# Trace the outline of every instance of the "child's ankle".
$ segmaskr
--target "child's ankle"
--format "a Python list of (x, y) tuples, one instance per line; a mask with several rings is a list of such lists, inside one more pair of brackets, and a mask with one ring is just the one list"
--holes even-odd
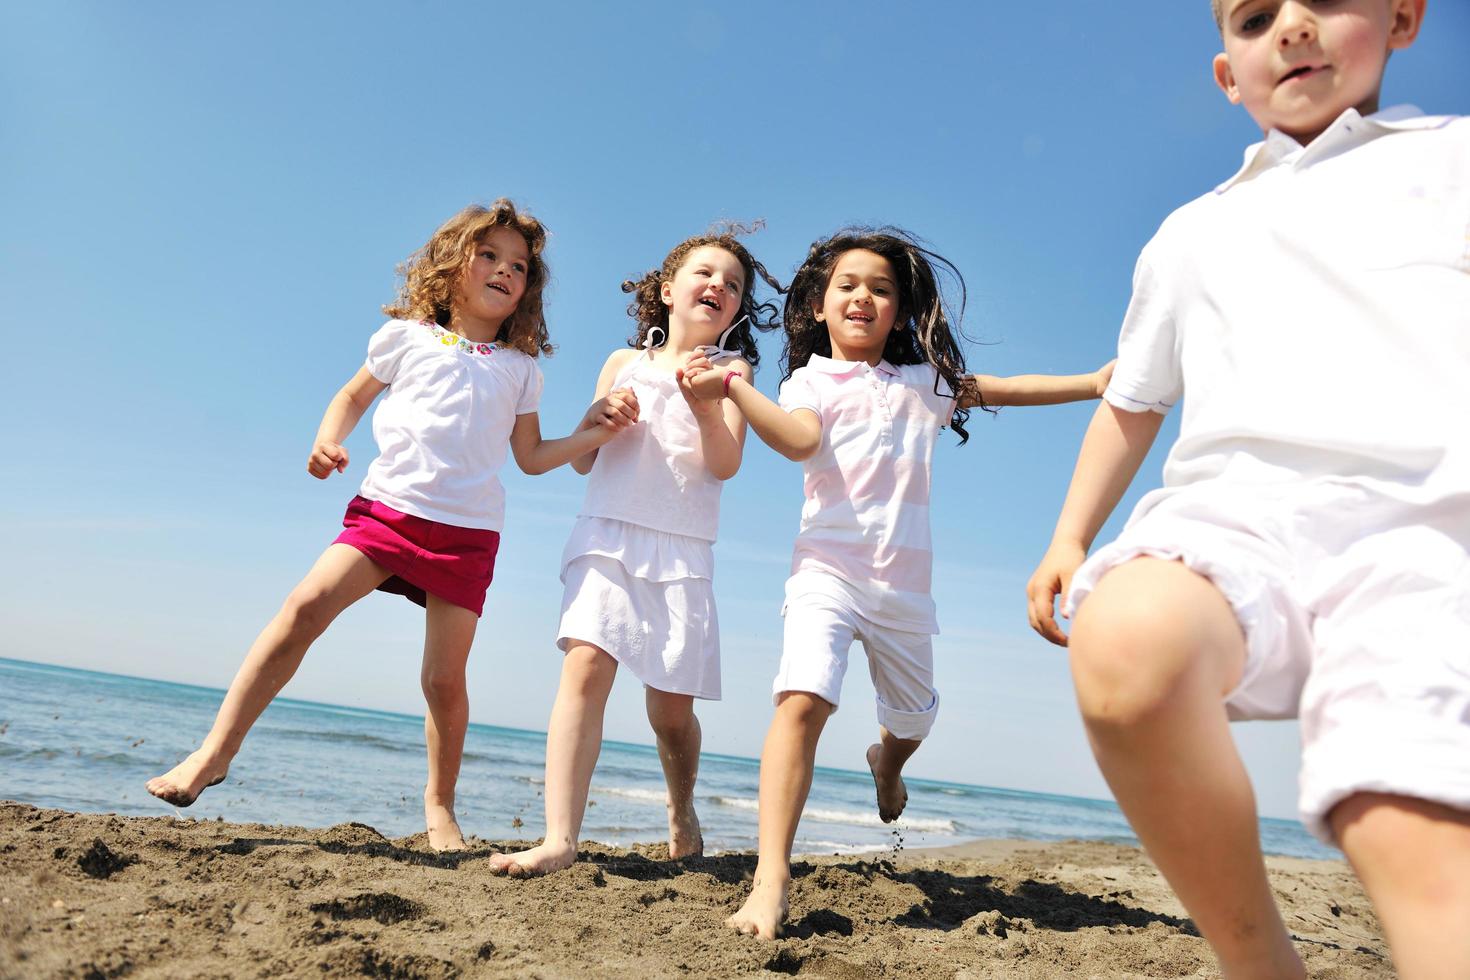
[(753, 885), (757, 887), (779, 887), (784, 890), (789, 886), (791, 875), (789, 862), (758, 862), (753, 875)]

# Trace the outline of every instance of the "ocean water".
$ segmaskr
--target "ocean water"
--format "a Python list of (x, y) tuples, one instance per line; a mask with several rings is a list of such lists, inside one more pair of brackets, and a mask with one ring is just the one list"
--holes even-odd
[[(263, 714), (234, 763), (227, 782), (208, 791), (188, 811), (178, 811), (146, 794), (143, 784), (190, 752), (209, 727), (222, 695), (220, 690), (0, 659), (0, 798), (77, 811), (156, 816), (177, 813), (202, 819), (325, 826), (348, 821), (364, 822), (393, 837), (422, 831), (421, 789), (425, 770), (422, 718), (278, 698)], [(908, 809), (895, 827), (878, 820), (869, 774), (818, 768), (795, 844), (797, 853), (846, 853), (887, 848), (901, 840), (905, 848), (954, 844), (979, 838), (1089, 839), (1136, 843), (1119, 809), (1110, 802), (910, 778)], [(541, 795), (545, 734), (473, 724), (468, 732), (456, 810), (465, 833), (488, 839), (537, 839), (544, 829)], [(653, 747), (606, 741), (595, 773), (583, 838), (616, 845), (660, 841), (666, 833), (662, 772)], [(710, 851), (753, 849), (756, 844), (758, 761), (707, 754), (702, 758), (696, 800)], [(1316, 858), (1341, 857), (1316, 841), (1295, 821), (1261, 820), (1266, 852)]]

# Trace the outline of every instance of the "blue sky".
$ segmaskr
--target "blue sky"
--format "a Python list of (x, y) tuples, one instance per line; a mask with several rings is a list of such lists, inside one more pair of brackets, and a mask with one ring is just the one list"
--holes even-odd
[[(1231, 174), (1257, 131), (1211, 84), (1208, 63), (1219, 44), (1206, 0), (1141, 0), (1111, 7), (1077, 1), (1042, 4), (383, 4), (123, 5), (99, 2), (11, 5), (0, 38), (0, 271), (8, 444), (0, 524), (11, 559), (0, 573), (0, 655), (224, 687), (252, 638), (330, 539), (374, 449), (366, 422), (351, 439), (353, 469), (323, 485), (305, 475), (304, 461), (326, 400), (355, 370), (395, 288), (394, 267), (458, 207), (507, 194), (551, 227), (549, 312), (557, 356), (544, 362), (543, 431), (560, 435), (581, 417), (603, 359), (630, 331), (618, 285), (718, 218), (766, 220), (749, 247), (785, 281), (814, 239), (848, 222), (901, 224), (924, 237), (966, 275), (970, 369), (991, 374), (1087, 371), (1111, 356), (1137, 252), (1168, 212)], [(941, 719), (911, 770), (918, 776), (1105, 797), (1076, 717), (1064, 657), (1027, 628), (1021, 588), (1048, 539), (1091, 405), (976, 415), (969, 446), (937, 450), (934, 510)], [(801, 503), (800, 470), (751, 439), (742, 472), (726, 487), (716, 581), (723, 629), (725, 701), (701, 708), (708, 751), (758, 755), (780, 643), (779, 597)], [(580, 501), (581, 479), (568, 470), (532, 479), (510, 470), (508, 527), (468, 676), (475, 721), (542, 730), (555, 691), (559, 553)], [(422, 616), (400, 598), (375, 595), (348, 612), (311, 653), (288, 695), (417, 713)], [(1432, 0), (1423, 38), (1389, 65), (1384, 104), (1410, 101), (1433, 113), (1466, 110), (1470, 5)], [(1267, 814), (1294, 814), (1295, 727), (1236, 726)], [(856, 768), (876, 722), (859, 651), (818, 761)], [(609, 707), (608, 737), (649, 742), (637, 683), (623, 677)], [(1157, 478), (1163, 452), (1155, 451), (1104, 538)], [(780, 343), (769, 337), (758, 385), (774, 394)]]

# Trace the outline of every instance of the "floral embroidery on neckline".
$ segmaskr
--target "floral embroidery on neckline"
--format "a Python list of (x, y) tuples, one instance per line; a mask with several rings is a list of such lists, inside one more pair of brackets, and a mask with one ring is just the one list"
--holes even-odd
[(435, 323), (422, 321), (422, 325), (429, 329), (430, 333), (444, 346), (456, 348), (467, 353), (483, 355), (488, 355), (493, 353), (498, 349), (498, 345), (493, 343), (479, 343), (473, 342), (447, 330)]

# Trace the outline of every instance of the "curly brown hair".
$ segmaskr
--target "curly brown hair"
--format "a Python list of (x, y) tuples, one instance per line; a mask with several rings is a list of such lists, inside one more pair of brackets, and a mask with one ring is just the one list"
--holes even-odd
[(396, 318), (431, 321), (447, 327), (451, 319), (453, 294), (475, 251), (493, 229), (505, 227), (519, 232), (526, 241), (529, 257), (525, 291), (514, 313), (504, 321), (495, 340), (535, 357), (554, 353), (543, 311), (543, 293), (550, 277), (543, 255), (548, 232), (540, 222), (506, 198), (498, 198), (488, 208), (478, 205), (467, 206), (438, 228), (427, 243), (396, 269), (403, 280), (395, 303), (381, 307), (385, 314)]
[(668, 334), (669, 309), (661, 299), (661, 285), (673, 278), (693, 250), (705, 246), (719, 247), (735, 257), (742, 267), (745, 277), (745, 286), (739, 307), (732, 322), (740, 323), (742, 317), (748, 317), (726, 340), (727, 349), (736, 350), (754, 369), (760, 361), (753, 330), (769, 331), (779, 326), (779, 307), (772, 301), (758, 303), (755, 294), (758, 277), (778, 293), (785, 292), (784, 288), (746, 248), (737, 238), (760, 230), (765, 226), (761, 220), (748, 224), (725, 222), (714, 225), (705, 234), (685, 239), (669, 252), (659, 268), (650, 270), (638, 279), (623, 281), (622, 291), (635, 295), (626, 312), (637, 321), (638, 329), (628, 340), (630, 347), (641, 347), (652, 329), (661, 330), (666, 338)]
[[(887, 338), (882, 356), (890, 365), (929, 364), (936, 368), (935, 392), (942, 379), (952, 393), (970, 395), (981, 409), (991, 411), (968, 376), (964, 354), (958, 340), (965, 338), (959, 324), (964, 311), (966, 292), (963, 277), (950, 261), (923, 246), (912, 234), (894, 227), (849, 227), (811, 245), (808, 256), (791, 281), (785, 304), (784, 319), (783, 380), (808, 363), (812, 355), (831, 356), (832, 348), (827, 326), (816, 319), (815, 310), (820, 308), (836, 265), (843, 254), (854, 249), (872, 251), (890, 262), (898, 282), (898, 307), (895, 323)], [(968, 438), (966, 425), (971, 413), (956, 401), (949, 425), (965, 444)], [(951, 311), (935, 268), (952, 277), (959, 289), (959, 309)]]

